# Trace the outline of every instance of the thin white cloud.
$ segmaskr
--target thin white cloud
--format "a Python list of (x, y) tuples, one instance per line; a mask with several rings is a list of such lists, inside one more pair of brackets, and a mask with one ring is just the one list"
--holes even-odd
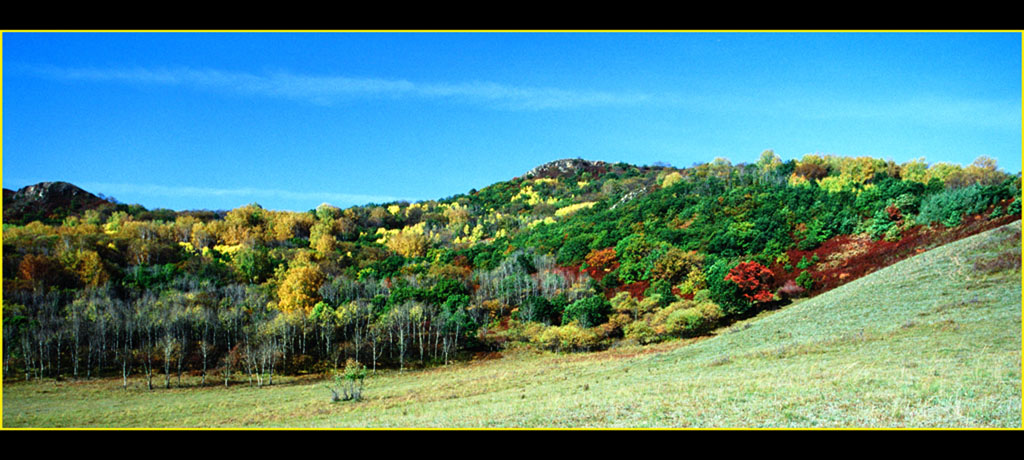
[(323, 202), (339, 206), (364, 205), (370, 203), (382, 203), (398, 201), (416, 201), (392, 196), (323, 192), (297, 191), (248, 187), (231, 189), (185, 186), (181, 187), (147, 184), (85, 182), (78, 185), (85, 189), (117, 198), (125, 196), (138, 196), (176, 198), (239, 198), (246, 202), (259, 202), (269, 200), (283, 200), (313, 203), (310, 207)]
[(811, 119), (848, 119), (927, 124), (1020, 129), (1020, 101), (963, 97), (938, 94), (902, 95), (898, 97), (859, 100), (833, 94), (818, 94), (797, 88), (771, 93), (745, 92), (740, 88), (728, 93), (659, 93), (594, 91), (546, 87), (516, 86), (484, 81), (460, 82), (415, 82), (403, 79), (360, 78), (341, 76), (302, 75), (286, 72), (258, 74), (211, 69), (175, 68), (64, 68), (49, 66), (19, 66), (15, 69), (52, 79), (84, 81), (97, 81), (189, 87), (202, 90), (297, 100), (325, 105), (352, 99), (412, 98), (441, 100), (482, 105), (509, 110), (546, 110), (623, 106), (672, 107), (701, 112), (750, 114), (757, 112)]
[(316, 76), (279, 72), (262, 74), (191, 68), (157, 69), (136, 68), (124, 69), (78, 68), (61, 68), (49, 66), (24, 67), (29, 72), (52, 79), (120, 82), (134, 84), (151, 84), (175, 86), (188, 86), (200, 89), (225, 91), (246, 94), (302, 100), (319, 104), (327, 104), (351, 98), (411, 97), (455, 100), (472, 103), (482, 103), (505, 109), (522, 110), (566, 109), (588, 107), (636, 105), (657, 99), (649, 94), (632, 92), (624, 93), (507, 85), (491, 82), (445, 83), (419, 83), (401, 79), (358, 78), (339, 76)]

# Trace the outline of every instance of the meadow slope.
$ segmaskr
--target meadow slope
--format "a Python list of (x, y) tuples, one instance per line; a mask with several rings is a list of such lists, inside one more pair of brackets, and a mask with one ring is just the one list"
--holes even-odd
[(1021, 222), (1017, 222), (931, 250), (815, 297), (731, 325), (703, 338), (668, 342), (646, 347), (627, 345), (596, 353), (558, 354), (521, 349), (502, 352), (502, 356), (419, 371), (383, 371), (367, 379), (364, 401), (332, 403), (322, 381), (306, 377), (275, 378), (275, 386), (258, 389), (236, 382), (231, 388), (217, 387), (146, 390), (141, 381), (122, 392), (119, 380), (29, 383), (8, 380), (3, 386), (3, 427), (290, 427), (307, 428), (406, 427), (572, 428), (627, 427), (650, 428), (773, 427), (847, 428), (870, 427), (1021, 428)]

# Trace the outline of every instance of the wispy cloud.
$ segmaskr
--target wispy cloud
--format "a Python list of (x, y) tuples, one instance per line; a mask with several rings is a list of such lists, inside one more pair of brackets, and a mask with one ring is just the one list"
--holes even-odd
[(78, 185), (88, 190), (119, 198), (127, 196), (137, 196), (171, 198), (238, 198), (246, 202), (259, 202), (269, 200), (283, 200), (308, 203), (310, 207), (325, 202), (338, 206), (364, 205), (370, 203), (383, 203), (397, 201), (416, 201), (410, 199), (391, 196), (307, 191), (299, 192), (288, 190), (257, 188), (233, 188), (235, 189), (184, 186), (178, 187), (149, 184), (108, 183), (94, 182), (85, 182)]
[(28, 72), (48, 78), (62, 80), (98, 81), (190, 87), (203, 90), (212, 90), (270, 97), (277, 97), (328, 105), (340, 101), (358, 98), (428, 98), (482, 104), (504, 109), (522, 110), (569, 109), (576, 108), (646, 104), (657, 99), (654, 95), (640, 92), (616, 92), (508, 85), (492, 82), (414, 82), (403, 79), (387, 79), (332, 76), (301, 75), (288, 72), (276, 72), (261, 74), (181, 67), (160, 69), (138, 68), (62, 68), (50, 66), (23, 67)]
[(484, 81), (456, 82), (419, 82), (407, 80), (320, 75), (305, 75), (282, 71), (257, 74), (253, 73), (183, 67), (173, 68), (65, 68), (50, 66), (8, 66), (20, 71), (56, 80), (110, 82), (185, 87), (203, 91), (214, 91), (263, 97), (288, 99), (323, 105), (358, 99), (429, 99), (458, 103), (481, 105), (498, 109), (534, 111), (602, 107), (655, 107), (680, 109), (709, 113), (767, 113), (809, 119), (842, 119), (916, 123), (934, 125), (957, 125), (1020, 129), (1020, 101), (971, 98), (942, 94), (909, 94), (890, 98), (854, 99), (804, 88), (791, 88), (769, 93), (750, 92), (737, 87), (725, 92), (686, 92), (602, 91), (572, 88), (520, 86)]

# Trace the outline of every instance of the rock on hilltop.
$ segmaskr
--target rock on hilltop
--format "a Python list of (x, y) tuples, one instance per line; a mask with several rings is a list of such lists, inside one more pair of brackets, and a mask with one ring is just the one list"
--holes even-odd
[(527, 172), (523, 177), (528, 178), (555, 178), (568, 175), (572, 175), (583, 172), (590, 172), (593, 174), (603, 174), (607, 169), (607, 163), (600, 161), (590, 161), (577, 158), (573, 159), (562, 159), (546, 163), (536, 167)]
[(3, 222), (8, 223), (26, 223), (33, 220), (60, 220), (69, 215), (80, 213), (110, 203), (105, 200), (70, 183), (64, 182), (44, 182), (24, 187), (15, 192), (5, 189), (3, 197)]

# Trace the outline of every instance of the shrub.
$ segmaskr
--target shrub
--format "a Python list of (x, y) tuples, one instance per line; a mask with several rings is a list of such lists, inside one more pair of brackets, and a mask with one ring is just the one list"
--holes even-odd
[(680, 308), (668, 315), (665, 322), (667, 334), (685, 337), (691, 337), (708, 331), (712, 329), (722, 317), (722, 310), (718, 305), (711, 302), (706, 302), (687, 308)]
[(806, 290), (795, 282), (794, 280), (787, 280), (785, 284), (777, 290), (777, 296), (782, 299), (789, 299), (798, 298), (806, 294)]
[(888, 234), (888, 233), (892, 228), (896, 228), (898, 233), (898, 228), (895, 221), (891, 217), (890, 213), (885, 210), (887, 209), (879, 209), (875, 214), (868, 229), (868, 233), (872, 240), (877, 240)]
[(568, 239), (559, 250), (556, 257), (556, 263), (563, 266), (572, 265), (583, 261), (590, 251), (589, 247), (590, 241), (589, 237), (580, 235)]
[(534, 336), (532, 343), (541, 347), (557, 351), (588, 351), (600, 344), (600, 337), (593, 329), (581, 327), (578, 323), (574, 323), (561, 326), (550, 326), (546, 327)]
[(333, 380), (334, 386), (327, 386), (332, 394), (332, 402), (345, 401), (351, 400), (356, 401), (361, 400), (364, 382), (367, 372), (366, 367), (354, 359), (348, 358), (343, 372), (334, 371)]
[(610, 272), (617, 267), (615, 248), (607, 248), (600, 250), (593, 250), (586, 256), (585, 261), (588, 271), (592, 277), (599, 278), (604, 274)]
[(726, 279), (732, 263), (727, 259), (719, 259), (708, 267), (707, 274), (707, 286), (711, 299), (716, 303), (722, 306), (728, 314), (739, 314), (745, 311), (750, 305), (743, 296), (738, 285)]
[(660, 279), (653, 282), (647, 290), (645, 290), (644, 295), (648, 297), (659, 295), (659, 306), (664, 307), (676, 301), (677, 299), (672, 292), (672, 287), (669, 281), (662, 279)]
[(645, 345), (660, 340), (659, 335), (646, 322), (641, 320), (642, 321), (635, 321), (625, 326), (623, 331), (626, 338), (633, 339), (640, 343)]
[(610, 304), (614, 312), (628, 314), (634, 317), (639, 316), (639, 304), (627, 291), (621, 291), (614, 296), (610, 301)]
[(529, 321), (550, 324), (555, 323), (561, 312), (553, 303), (546, 298), (541, 296), (529, 296), (519, 307), (516, 313), (516, 319), (523, 321)]
[(766, 267), (756, 262), (741, 262), (729, 272), (725, 279), (734, 283), (738, 286), (743, 297), (750, 302), (764, 302), (772, 300), (772, 294), (767, 288), (774, 276), (772, 272)]
[(808, 291), (812, 290), (814, 281), (809, 272), (810, 271), (803, 271), (796, 277), (795, 283), (800, 287)]
[(894, 225), (885, 232), (883, 237), (884, 241), (890, 242), (894, 242), (899, 241), (902, 237), (901, 231), (899, 226)]
[(917, 221), (921, 223), (930, 224), (939, 222), (948, 227), (953, 227), (959, 225), (963, 215), (979, 214), (995, 203), (1001, 198), (1007, 198), (1006, 193), (998, 188), (976, 185), (939, 192), (923, 199)]
[(705, 290), (707, 287), (707, 281), (706, 276), (702, 270), (695, 268), (689, 272), (686, 278), (678, 287), (682, 295), (693, 294), (701, 290)]
[(611, 311), (611, 307), (608, 301), (602, 296), (598, 295), (583, 298), (565, 307), (562, 319), (562, 324), (568, 324), (574, 321), (578, 322), (580, 326), (586, 328), (595, 326), (604, 322)]

